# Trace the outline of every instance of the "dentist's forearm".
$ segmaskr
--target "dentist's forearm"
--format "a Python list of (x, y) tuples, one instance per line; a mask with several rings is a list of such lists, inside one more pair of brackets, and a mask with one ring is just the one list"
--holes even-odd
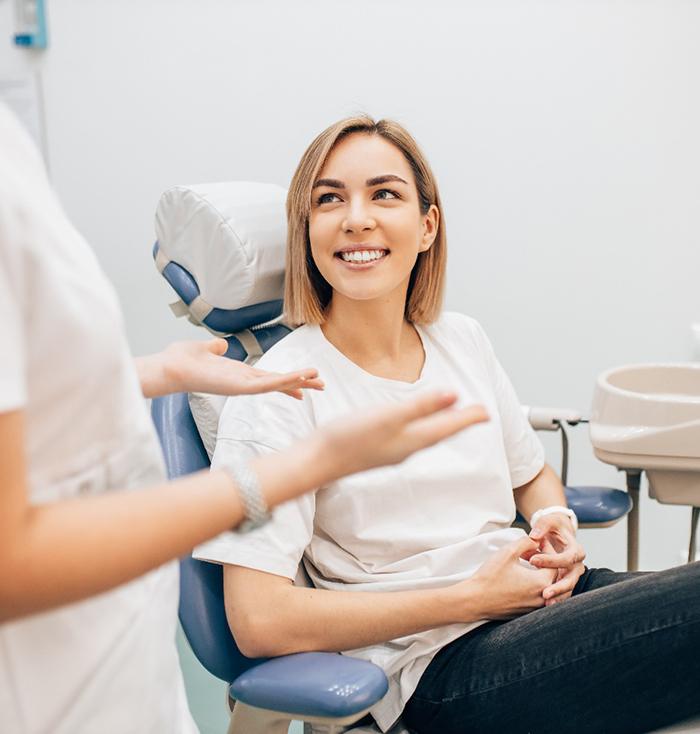
[[(36, 505), (29, 502), (23, 456), (23, 416), (19, 413), (0, 415), (0, 487), (3, 497), (3, 509), (0, 518), (0, 622), (80, 600), (127, 582), (190, 551), (195, 545), (239, 524), (245, 515), (234, 482), (224, 471), (203, 472), (139, 491), (115, 491)], [(314, 463), (319, 444), (310, 442), (282, 455), (271, 455), (262, 460), (261, 490), (271, 507), (314, 488), (315, 475), (301, 470), (305, 462)]]
[(145, 398), (153, 398), (170, 394), (175, 390), (167, 371), (165, 362), (161, 352), (156, 354), (148, 355), (134, 358), (134, 362), (138, 376), (142, 393)]

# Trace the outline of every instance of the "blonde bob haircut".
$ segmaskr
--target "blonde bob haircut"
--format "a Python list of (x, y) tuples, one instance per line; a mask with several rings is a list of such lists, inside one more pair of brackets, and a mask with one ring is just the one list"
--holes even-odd
[(294, 326), (306, 323), (319, 324), (325, 321), (324, 312), (332, 297), (332, 288), (320, 273), (313, 260), (309, 236), (309, 222), (313, 187), (330, 153), (343, 138), (355, 133), (381, 136), (397, 147), (403, 153), (414, 174), (421, 213), (425, 215), (433, 204), (437, 206), (440, 216), (435, 240), (427, 251), (419, 253), (411, 274), (406, 298), (405, 317), (410, 323), (429, 324), (437, 319), (442, 307), (446, 262), (446, 243), (445, 224), (437, 185), (430, 166), (413, 138), (404, 127), (394, 121), (383, 119), (376, 122), (369, 116), (361, 115), (336, 122), (317, 136), (304, 153), (292, 178), (286, 202), (288, 228), (285, 285), (285, 320)]

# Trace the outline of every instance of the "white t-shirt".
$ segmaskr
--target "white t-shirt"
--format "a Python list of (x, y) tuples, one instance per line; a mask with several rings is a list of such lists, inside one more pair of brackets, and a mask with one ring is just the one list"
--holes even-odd
[[(308, 391), (302, 403), (279, 393), (229, 399), (222, 414), (212, 467), (279, 449), (340, 416), (383, 404), (401, 402), (431, 387), (458, 392), (460, 405), (484, 403), (492, 419), (411, 456), (399, 465), (375, 469), (346, 478), (277, 508), (270, 523), (245, 537), (228, 532), (196, 548), (196, 558), (244, 566), (294, 579), (301, 560), (317, 589), (378, 592), (444, 587), (471, 576), (495, 551), (523, 536), (523, 531), (511, 527), (516, 511), (512, 489), (530, 481), (544, 466), (542, 446), (526, 420), (512, 386), (495, 357), (489, 342), (477, 321), (456, 313), (444, 313), (435, 324), (418, 328), (426, 356), (422, 372), (415, 384), (373, 376), (357, 366), (326, 340), (319, 326), (303, 325), (270, 349), (257, 364), (271, 371), (286, 371), (308, 366), (316, 367), (327, 387), (323, 392)], [(384, 731), (395, 722), (434, 654), (447, 643), (475, 627), (478, 623), (446, 626), (346, 653), (378, 664), (389, 677), (389, 694), (370, 711)]]
[[(0, 107), (0, 413), (21, 409), (25, 416), (25, 444), (29, 500), (35, 504), (126, 488), (132, 490), (164, 480), (163, 461), (129, 352), (117, 298), (91, 250), (66, 218), (47, 179), (38, 151), (5, 106)], [(197, 732), (187, 707), (174, 641), (178, 590), (177, 564), (171, 563), (137, 580), (91, 599), (0, 625), (0, 731), (4, 734), (173, 734)], [(0, 479), (0, 513), (3, 488)]]

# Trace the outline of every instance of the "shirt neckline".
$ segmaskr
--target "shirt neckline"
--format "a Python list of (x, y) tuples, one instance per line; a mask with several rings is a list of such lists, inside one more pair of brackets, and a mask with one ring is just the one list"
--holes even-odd
[(358, 365), (348, 357), (327, 339), (319, 325), (314, 324), (318, 339), (327, 351), (333, 354), (346, 368), (367, 381), (401, 390), (413, 390), (418, 387), (422, 387), (425, 382), (429, 366), (432, 362), (430, 340), (428, 335), (421, 325), (414, 324), (422, 345), (424, 354), (424, 361), (418, 378), (413, 382), (406, 381), (374, 375)]

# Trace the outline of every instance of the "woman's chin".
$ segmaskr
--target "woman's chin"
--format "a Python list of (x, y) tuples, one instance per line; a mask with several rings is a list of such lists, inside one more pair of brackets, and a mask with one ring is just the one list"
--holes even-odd
[[(387, 300), (396, 292), (396, 286), (390, 286), (378, 284), (340, 283), (333, 284), (334, 298), (341, 298), (346, 301), (355, 301), (359, 302), (376, 301), (386, 304)], [(405, 300), (405, 292), (403, 296)]]

